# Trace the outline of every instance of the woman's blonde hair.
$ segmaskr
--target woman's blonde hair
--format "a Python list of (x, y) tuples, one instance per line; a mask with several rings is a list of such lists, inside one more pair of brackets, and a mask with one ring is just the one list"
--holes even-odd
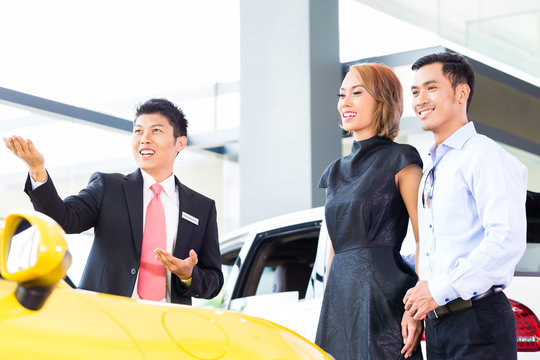
[(392, 69), (384, 65), (372, 63), (350, 65), (348, 72), (354, 72), (363, 80), (365, 89), (374, 99), (378, 103), (373, 116), (373, 125), (377, 135), (387, 137), (393, 140), (398, 136), (400, 120), (403, 112), (403, 93), (402, 86), (398, 78)]

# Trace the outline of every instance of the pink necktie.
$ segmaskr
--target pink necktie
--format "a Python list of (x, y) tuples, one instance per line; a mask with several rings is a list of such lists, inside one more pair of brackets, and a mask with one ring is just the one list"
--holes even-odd
[(151, 186), (151, 190), (155, 193), (147, 208), (145, 224), (142, 245), (141, 262), (139, 271), (138, 292), (140, 298), (145, 299), (159, 301), (165, 297), (166, 293), (166, 273), (165, 268), (159, 260), (155, 259), (154, 249), (158, 248), (162, 249), (166, 249), (166, 229), (164, 208), (160, 196), (163, 187), (160, 184), (156, 183)]

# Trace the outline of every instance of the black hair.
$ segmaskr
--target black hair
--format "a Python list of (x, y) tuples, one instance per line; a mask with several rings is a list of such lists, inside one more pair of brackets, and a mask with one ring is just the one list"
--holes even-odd
[(157, 113), (167, 118), (174, 130), (173, 134), (175, 138), (182, 136), (187, 136), (187, 132), (188, 122), (182, 110), (167, 99), (159, 98), (153, 98), (140, 105), (136, 110), (135, 119), (136, 119), (143, 114), (153, 114)]
[(442, 63), (442, 72), (450, 81), (454, 89), (461, 84), (466, 84), (469, 86), (470, 90), (469, 96), (467, 102), (467, 111), (468, 109), (474, 92), (475, 84), (475, 76), (472, 67), (466, 58), (460, 54), (452, 52), (442, 52), (424, 56), (416, 61), (411, 67), (413, 71), (416, 71), (422, 67), (428, 65), (435, 63)]

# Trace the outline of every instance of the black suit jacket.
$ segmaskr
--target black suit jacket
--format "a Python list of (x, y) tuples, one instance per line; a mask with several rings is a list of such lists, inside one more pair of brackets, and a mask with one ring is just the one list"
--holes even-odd
[[(128, 175), (118, 174), (93, 173), (87, 186), (76, 195), (70, 196), (63, 200), (59, 196), (50, 177), (44, 184), (32, 190), (30, 178), (26, 182), (25, 191), (29, 196), (35, 209), (49, 216), (58, 222), (66, 233), (79, 233), (94, 227), (94, 241), (79, 286), (84, 289), (131, 297), (133, 291), (140, 263), (143, 229), (143, 181), (140, 169)], [(191, 297), (211, 298), (217, 295), (223, 284), (223, 275), (221, 271), (221, 257), (219, 247), (215, 205), (214, 201), (181, 184), (175, 176), (180, 200), (178, 232), (173, 254), (177, 258), (186, 259), (191, 248), (198, 254), (198, 264), (194, 267), (191, 285), (186, 287), (173, 273), (171, 279), (171, 301), (176, 303), (191, 304)], [(198, 226), (181, 216), (184, 212), (198, 219)]]

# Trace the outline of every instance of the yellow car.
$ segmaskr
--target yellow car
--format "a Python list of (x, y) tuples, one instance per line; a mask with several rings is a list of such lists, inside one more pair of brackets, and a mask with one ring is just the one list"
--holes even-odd
[(0, 290), (0, 355), (6, 359), (217, 359), (223, 360), (232, 359), (333, 359), (315, 345), (290, 330), (268, 321), (224, 310), (199, 309), (186, 306), (134, 300), (128, 298), (72, 289), (62, 280), (72, 260), (62, 230), (51, 218), (35, 212), (10, 214), (6, 219), (4, 228), (0, 230)]

